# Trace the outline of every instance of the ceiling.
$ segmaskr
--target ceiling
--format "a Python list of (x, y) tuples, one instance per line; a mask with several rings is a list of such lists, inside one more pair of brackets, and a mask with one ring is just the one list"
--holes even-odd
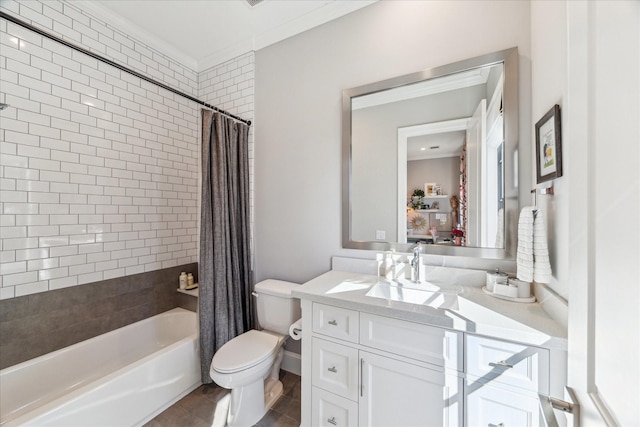
[(416, 136), (407, 139), (407, 160), (419, 160), (454, 157), (458, 157), (462, 154), (462, 150), (466, 134), (465, 131), (453, 131), (450, 132)]
[(219, 64), (252, 50), (257, 50), (374, 3), (377, 0), (265, 0), (252, 7), (246, 0), (75, 0), (74, 4), (96, 17), (198, 72)]

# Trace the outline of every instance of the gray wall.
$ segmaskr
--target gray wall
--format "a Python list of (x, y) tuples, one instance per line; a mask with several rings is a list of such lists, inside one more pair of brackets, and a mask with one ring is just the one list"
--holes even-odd
[(329, 269), (331, 255), (368, 257), (368, 252), (341, 249), (341, 90), (516, 46), (520, 54), (520, 135), (521, 147), (520, 190), (522, 195), (530, 189), (530, 124), (529, 3), (516, 1), (426, 2), (383, 1), (256, 52), (255, 207), (256, 279), (277, 278), (302, 283)]
[[(407, 164), (407, 190), (410, 195), (414, 189), (420, 188), (424, 190), (424, 184), (430, 182), (434, 182), (441, 186), (442, 193), (450, 196), (455, 195), (459, 195), (460, 157), (449, 157), (447, 158), (409, 161)], [(440, 202), (441, 208), (449, 206), (448, 199), (444, 201), (445, 206), (442, 206), (443, 202)]]
[[(529, 3), (516, 1), (424, 2), (385, 1), (376, 3), (342, 18), (258, 51), (256, 55), (255, 202), (256, 279), (274, 278), (304, 282), (329, 269), (331, 255), (369, 257), (369, 252), (341, 249), (341, 145), (341, 90), (516, 46), (520, 53), (520, 140), (524, 143), (519, 156), (529, 159), (530, 125)], [(530, 166), (526, 162), (520, 170), (521, 194), (530, 184)]]

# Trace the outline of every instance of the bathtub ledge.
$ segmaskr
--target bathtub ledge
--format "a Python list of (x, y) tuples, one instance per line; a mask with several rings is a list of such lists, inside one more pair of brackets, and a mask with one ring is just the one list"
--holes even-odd
[(179, 289), (178, 287), (177, 292), (181, 293), (197, 298), (199, 297), (199, 288), (191, 289), (193, 290)]

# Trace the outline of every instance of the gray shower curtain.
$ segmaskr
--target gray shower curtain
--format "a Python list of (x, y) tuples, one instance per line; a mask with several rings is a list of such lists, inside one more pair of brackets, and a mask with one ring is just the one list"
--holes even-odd
[(201, 373), (203, 383), (212, 383), (209, 373), (212, 356), (221, 346), (232, 338), (253, 328), (255, 319), (251, 293), (252, 279), (250, 252), (250, 235), (248, 138), (249, 126), (208, 110), (202, 109), (202, 183), (199, 276), (199, 314)]

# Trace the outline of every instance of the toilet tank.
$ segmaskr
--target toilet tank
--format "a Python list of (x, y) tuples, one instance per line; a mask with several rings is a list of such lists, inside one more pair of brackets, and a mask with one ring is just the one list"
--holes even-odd
[(300, 285), (295, 283), (270, 279), (255, 284), (255, 291), (257, 295), (256, 301), (258, 322), (263, 329), (284, 335), (288, 335), (290, 325), (301, 317), (300, 300), (291, 296), (291, 291)]

